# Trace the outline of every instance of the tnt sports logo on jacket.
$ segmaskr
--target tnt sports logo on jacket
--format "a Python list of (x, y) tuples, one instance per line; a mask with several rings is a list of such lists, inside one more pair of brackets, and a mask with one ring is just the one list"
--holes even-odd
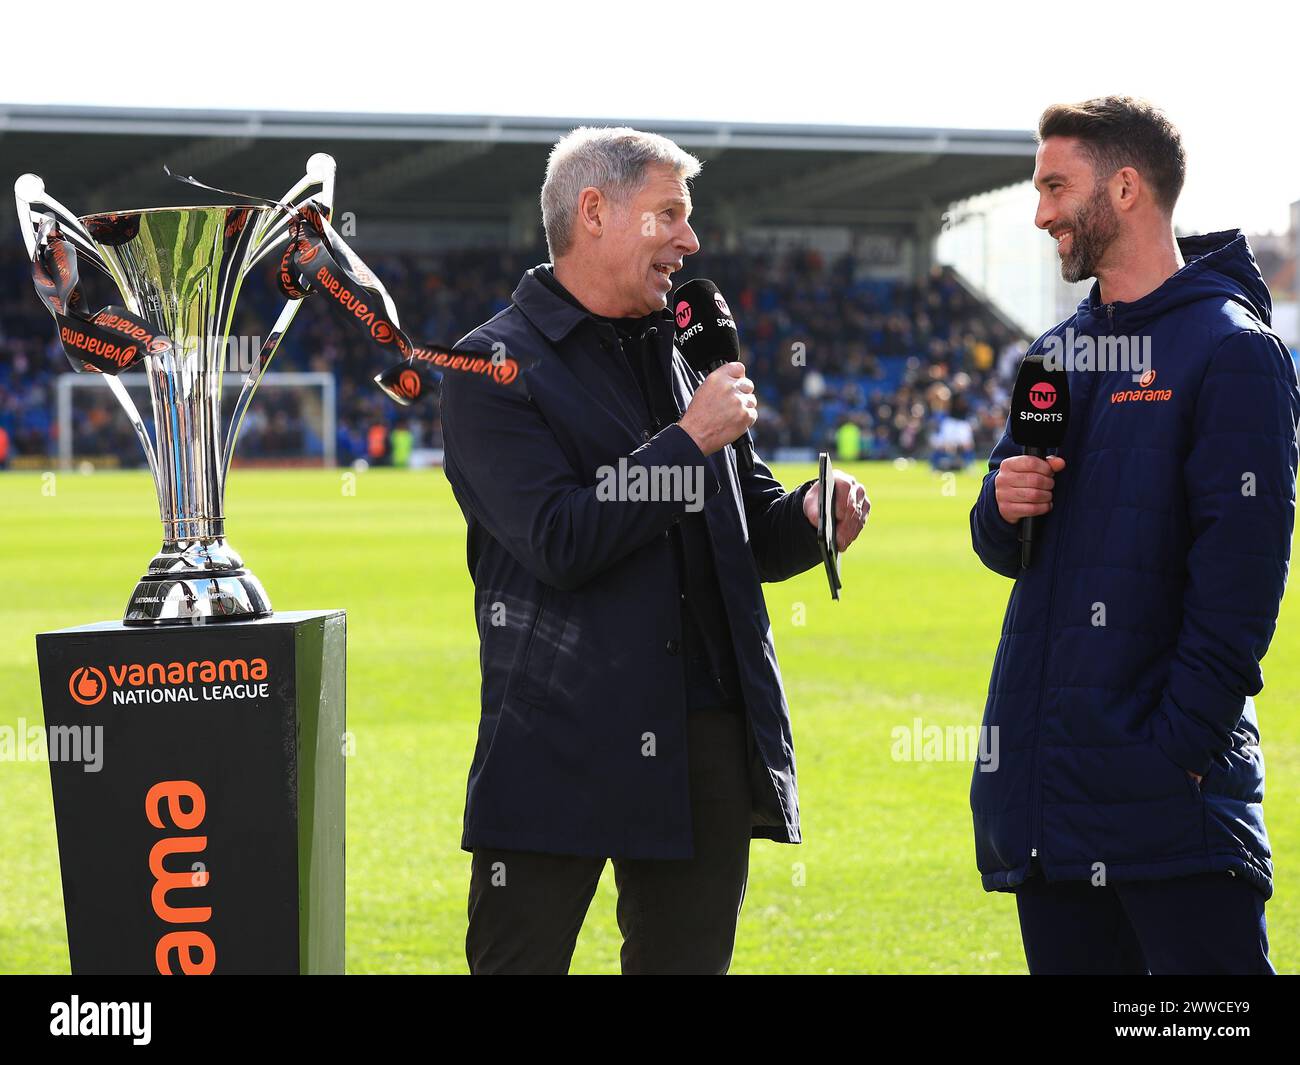
[(675, 310), (675, 319), (678, 329), (684, 329), (689, 325), (691, 320), (691, 309), (690, 304), (684, 300), (679, 302)]
[(1171, 400), (1173, 393), (1172, 389), (1155, 389), (1151, 387), (1156, 381), (1156, 370), (1148, 369), (1140, 378), (1138, 382), (1139, 388), (1131, 390), (1121, 390), (1111, 394), (1110, 399), (1112, 403), (1138, 402), (1165, 402)]

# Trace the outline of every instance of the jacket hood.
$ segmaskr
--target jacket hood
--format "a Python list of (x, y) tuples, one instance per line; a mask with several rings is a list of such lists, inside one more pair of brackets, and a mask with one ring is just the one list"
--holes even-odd
[[(1239, 229), (1176, 238), (1186, 264), (1151, 293), (1131, 303), (1117, 302), (1112, 305), (1115, 328), (1138, 329), (1175, 308), (1204, 299), (1225, 298), (1240, 304), (1267, 326), (1271, 325), (1271, 297), (1246, 237)], [(1088, 294), (1077, 307), (1080, 324), (1091, 323), (1101, 332), (1111, 332), (1109, 314), (1099, 295), (1099, 282), (1094, 282)]]

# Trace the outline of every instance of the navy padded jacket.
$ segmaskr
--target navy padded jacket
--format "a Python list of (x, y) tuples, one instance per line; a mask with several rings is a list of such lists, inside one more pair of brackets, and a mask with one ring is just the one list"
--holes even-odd
[(1233, 231), (1179, 239), (1186, 265), (1153, 292), (1133, 303), (1100, 304), (1097, 284), (1072, 317), (1035, 342), (1030, 353), (1047, 350), (1052, 337), (1091, 337), (1094, 355), (1117, 352), (1115, 337), (1149, 345), (1152, 371), (1138, 383), (1130, 370), (1073, 369), (1069, 375), (1071, 417), (1051, 513), (1041, 520), (1031, 568), (1019, 570), (1018, 530), (998, 513), (992, 480), (1002, 460), (1023, 450), (1003, 435), (970, 518), (974, 550), (988, 568), (1015, 579), (991, 676), (983, 726), (998, 728), (996, 771), (973, 773), (971, 796), (978, 866), (987, 890), (1009, 890), (1025, 879), (1035, 861), (1047, 879), (1152, 879), (1231, 869), (1270, 896), (1273, 865), (1263, 815), (1264, 770), (1254, 698), (1264, 686), (1260, 664), (1272, 639), (1287, 575), (1294, 522), (1300, 394), (1293, 356), (1270, 327), (1271, 300), (1244, 235)]

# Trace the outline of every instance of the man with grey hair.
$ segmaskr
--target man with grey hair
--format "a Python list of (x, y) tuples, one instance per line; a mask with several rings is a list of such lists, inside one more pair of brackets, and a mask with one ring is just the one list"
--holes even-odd
[[(482, 656), (481, 722), (468, 784), (462, 847), (473, 852), (466, 955), (473, 973), (567, 972), (577, 936), (607, 859), (614, 862), (624, 973), (724, 973), (729, 968), (752, 836), (800, 842), (791, 727), (760, 583), (799, 574), (818, 563), (816, 483), (787, 493), (760, 461), (743, 473), (729, 447), (757, 418), (754, 386), (737, 361), (700, 379), (673, 345), (673, 314), (666, 309), (673, 275), (700, 245), (688, 221), (698, 160), (663, 137), (627, 129), (580, 129), (559, 141), (551, 155), (540, 202), (553, 263), (527, 271), (507, 308), (462, 340), (464, 347), (503, 352), (526, 369), (520, 389), (465, 375), (447, 375), (441, 396), (446, 472), (466, 520)], [(843, 474), (835, 487), (842, 550), (858, 535), (869, 505), (861, 485)], [(699, 493), (608, 491), (603, 473), (616, 467), (670, 486), (699, 486)]]

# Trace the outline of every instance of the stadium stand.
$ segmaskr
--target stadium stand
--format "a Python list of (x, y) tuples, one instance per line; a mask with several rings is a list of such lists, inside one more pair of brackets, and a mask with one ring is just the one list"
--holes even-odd
[[(709, 275), (721, 286), (738, 317), (751, 372), (764, 405), (755, 440), (764, 454), (797, 447), (834, 448), (836, 428), (851, 420), (861, 429), (861, 458), (931, 457), (937, 434), (964, 460), (989, 447), (1003, 425), (1006, 390), (997, 373), (1000, 357), (1023, 341), (949, 271), (937, 266), (918, 283), (876, 278), (850, 255), (828, 258), (813, 249), (768, 252), (702, 253), (690, 259), (680, 278)], [(307, 303), (282, 345), (273, 368), (331, 372), (338, 382), (338, 461), (389, 462), (393, 430), (410, 430), (398, 452), (442, 446), (435, 404), (405, 410), (392, 404), (370, 383), (380, 366), (324, 307)], [(450, 342), (504, 307), (521, 272), (546, 258), (541, 248), (526, 252), (480, 249), (371, 256), (370, 264), (389, 288), (413, 336)], [(48, 456), (54, 452), (53, 381), (67, 367), (48, 316), (31, 291), (27, 265), (16, 239), (0, 249), (0, 421), (14, 456)], [(302, 417), (293, 396), (267, 392), (254, 401), (237, 453), (245, 460), (293, 454), (320, 455), (320, 441), (310, 438), (319, 422)], [(112, 456), (123, 466), (143, 463), (134, 435), (106, 389), (78, 409), (78, 454)], [(247, 285), (237, 330), (251, 337), (264, 333), (274, 316), (278, 297), (269, 276), (264, 285)], [(103, 279), (89, 278), (93, 302), (109, 302), (112, 295)], [(970, 433), (943, 428), (947, 420), (968, 424)]]
[[(636, 124), (671, 137), (706, 161), (696, 185), (696, 217), (704, 251), (690, 258), (682, 275), (713, 277), (736, 311), (752, 374), (764, 402), (755, 440), (767, 458), (840, 444), (870, 458), (921, 457), (945, 467), (989, 448), (1004, 420), (1005, 384), (998, 374), (1027, 338), (949, 270), (935, 264), (936, 239), (949, 204), (1026, 179), (1035, 145), (1030, 131), (648, 121)], [(453, 341), (503, 307), (523, 270), (545, 260), (536, 192), (550, 146), (576, 124), (609, 124), (597, 119), (454, 115), (411, 115), (0, 105), (12, 175), (31, 169), (77, 211), (196, 203), (203, 193), (165, 177), (163, 164), (223, 188), (274, 193), (298, 178), (306, 153), (327, 150), (338, 162), (340, 205), (357, 231), (344, 234), (392, 292), (408, 334), (420, 340)], [(370, 382), (381, 366), (310, 299), (292, 325), (272, 370), (330, 371), (337, 382), (337, 459), (388, 462), (441, 448), (436, 407), (395, 408)], [(55, 375), (67, 372), (49, 316), (35, 298), (18, 234), (0, 226), (0, 417), (11, 465), (42, 465), (58, 454)], [(260, 392), (245, 422), (236, 461), (255, 462), (323, 454), (320, 419), (287, 388)], [(140, 466), (139, 446), (107, 389), (76, 389), (74, 454)], [(270, 328), (280, 300), (269, 278), (243, 287), (236, 333), (258, 337)], [(98, 307), (116, 298), (102, 278), (90, 277), (87, 294)]]

